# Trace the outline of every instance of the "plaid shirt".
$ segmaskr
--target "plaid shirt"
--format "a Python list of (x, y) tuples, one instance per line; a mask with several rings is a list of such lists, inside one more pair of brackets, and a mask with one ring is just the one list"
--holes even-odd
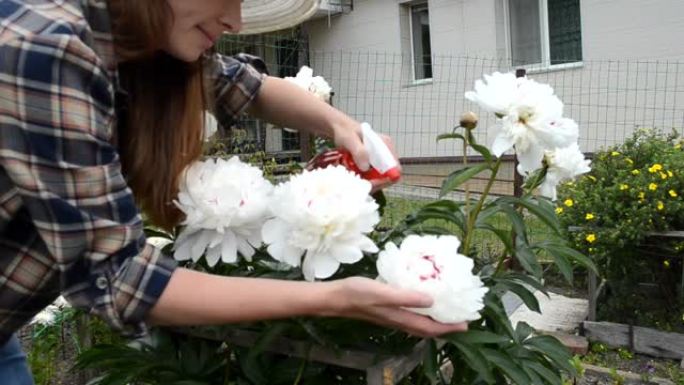
[[(73, 305), (100, 316), (117, 329), (129, 332), (144, 332), (144, 318), (165, 288), (176, 266), (173, 260), (145, 242), (141, 217), (121, 171), (120, 159), (112, 140), (116, 126), (115, 102), (117, 75), (107, 8), (105, 0), (0, 0), (0, 342), (6, 339), (61, 293)], [(216, 55), (213, 70), (218, 117), (222, 119), (235, 119), (255, 96), (263, 78), (252, 66), (234, 59)]]

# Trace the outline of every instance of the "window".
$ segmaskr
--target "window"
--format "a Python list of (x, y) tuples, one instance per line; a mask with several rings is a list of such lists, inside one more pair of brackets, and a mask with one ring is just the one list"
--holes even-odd
[(430, 38), (430, 31), (428, 7), (428, 3), (420, 3), (422, 4), (411, 5), (409, 11), (410, 29), (413, 59), (414, 80), (432, 79), (432, 62)]
[(504, 0), (508, 10), (510, 50), (511, 50), (512, 66), (527, 65), (553, 66), (582, 61), (582, 50), (580, 14), (580, 0)]

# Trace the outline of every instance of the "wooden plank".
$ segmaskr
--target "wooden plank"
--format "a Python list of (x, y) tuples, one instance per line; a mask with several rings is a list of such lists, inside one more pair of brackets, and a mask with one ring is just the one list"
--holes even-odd
[(583, 335), (591, 341), (595, 341), (603, 343), (613, 348), (626, 347), (630, 347), (630, 333), (628, 325), (606, 322), (600, 322), (586, 321), (582, 323), (582, 329)]
[(579, 327), (580, 323), (586, 319), (588, 311), (588, 301), (585, 299), (567, 297), (550, 292), (548, 297), (538, 290), (534, 294), (538, 301), (541, 309), (541, 314), (528, 309), (526, 306), (521, 306), (510, 315), (511, 323), (515, 326), (518, 322), (523, 321), (527, 323), (540, 333), (553, 332), (563, 332), (572, 334)]
[[(311, 343), (296, 341), (282, 337), (277, 339), (265, 347), (266, 351), (273, 353), (287, 355), (300, 358), (309, 359), (313, 361), (330, 364), (342, 367), (360, 370), (365, 370), (374, 365), (383, 359), (387, 359), (387, 356), (362, 351), (344, 350), (334, 350), (315, 345)], [(219, 334), (200, 329), (193, 329), (186, 333), (193, 336), (210, 340), (231, 342), (236, 345), (244, 347), (250, 347), (254, 345), (260, 336), (260, 333), (231, 329), (224, 330)]]
[[(409, 354), (402, 356), (392, 357), (385, 360), (372, 367), (367, 369), (367, 380), (368, 385), (394, 385), (403, 379), (415, 369), (423, 360), (428, 351), (429, 341), (424, 339), (415, 346)], [(445, 345), (445, 341), (436, 341), (438, 349)]]
[(677, 333), (665, 332), (649, 328), (639, 327), (633, 327), (631, 331), (629, 325), (605, 322), (593, 322), (587, 321), (583, 323), (584, 335), (591, 341), (597, 341), (614, 348), (623, 347), (628, 347), (635, 352), (652, 356), (665, 358), (680, 359), (684, 358), (684, 335)]
[[(646, 382), (640, 374), (619, 370), (617, 370), (613, 373), (611, 369), (588, 364), (581, 364), (585, 371), (585, 376), (588, 375), (599, 376), (606, 379), (610, 383), (616, 382), (613, 378), (615, 373), (622, 378), (622, 384), (627, 385), (675, 385), (674, 383), (667, 379), (655, 377)], [(604, 383), (603, 381), (598, 383)]]
[(666, 332), (660, 331), (653, 329), (641, 327), (634, 327), (634, 340), (633, 344), (635, 351), (641, 353), (657, 357), (680, 359), (684, 358), (684, 335), (676, 333)]

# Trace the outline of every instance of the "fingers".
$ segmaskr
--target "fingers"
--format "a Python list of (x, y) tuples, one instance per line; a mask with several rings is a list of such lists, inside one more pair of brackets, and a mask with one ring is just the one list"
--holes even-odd
[(412, 335), (420, 337), (435, 337), (450, 333), (467, 331), (468, 326), (467, 323), (447, 324), (437, 322), (427, 317), (402, 309), (384, 308), (377, 308), (370, 317), (369, 321), (402, 330)]

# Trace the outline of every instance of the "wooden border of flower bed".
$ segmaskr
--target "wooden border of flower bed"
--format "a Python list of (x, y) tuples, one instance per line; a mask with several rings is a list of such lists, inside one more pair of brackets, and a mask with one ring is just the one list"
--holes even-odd
[(684, 358), (684, 334), (660, 331), (654, 329), (622, 324), (606, 322), (598, 322), (586, 321), (581, 324), (581, 334), (591, 341), (597, 341), (614, 348), (626, 347), (634, 352), (662, 358), (680, 359)]
[[(409, 374), (422, 362), (429, 348), (429, 340), (424, 339), (417, 343), (407, 355), (392, 356), (357, 350), (331, 349), (310, 343), (279, 337), (265, 347), (265, 351), (272, 353), (284, 355), (366, 372), (367, 385), (395, 385)], [(249, 347), (254, 346), (260, 337), (260, 333), (243, 330), (229, 329), (218, 331), (199, 328), (180, 329), (180, 332), (191, 336), (214, 341), (227, 342), (242, 347)], [(437, 341), (437, 345), (440, 347), (445, 343)]]

